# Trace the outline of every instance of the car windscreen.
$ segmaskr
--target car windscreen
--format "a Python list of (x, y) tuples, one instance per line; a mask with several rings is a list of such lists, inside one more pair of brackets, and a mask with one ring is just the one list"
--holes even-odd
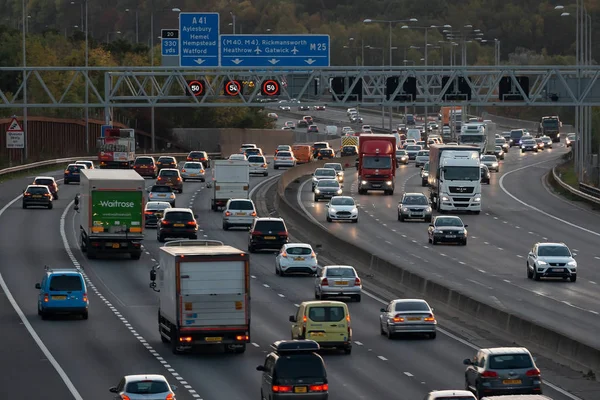
[(484, 156), (483, 158), (482, 156), (482, 161), (495, 161), (497, 160), (495, 156)]
[(201, 163), (195, 162), (187, 162), (189, 163), (185, 163), (183, 168), (186, 169), (201, 169), (202, 166)]
[(429, 204), (428, 199), (424, 196), (405, 196), (405, 197), (402, 202), (403, 205), (427, 205)]
[(419, 156), (424, 156), (429, 157), (429, 151), (418, 151), (420, 152), (416, 155)]
[(510, 132), (511, 139), (512, 138), (519, 138), (523, 136), (523, 131), (521, 130), (514, 130)]
[(309, 248), (305, 247), (287, 247), (286, 252), (290, 255), (311, 255), (313, 251)]
[(467, 180), (474, 181), (479, 180), (479, 176), (480, 172), (478, 171), (477, 167), (468, 167), (453, 166), (449, 167), (443, 167), (444, 178), (448, 180)]
[(290, 157), (292, 156), (290, 152), (288, 151), (280, 151), (277, 153), (277, 157)]
[(404, 150), (400, 150), (402, 151), (396, 151), (396, 156), (404, 156), (408, 153)]
[(70, 165), (69, 167), (68, 165), (68, 170), (71, 171), (79, 172), (79, 171), (85, 167), (81, 166), (75, 165)]
[(321, 149), (329, 147), (327, 143), (316, 143), (312, 146), (316, 149)]
[(275, 366), (274, 375), (279, 379), (297, 379), (322, 378), (326, 377), (326, 372), (321, 359), (316, 354), (296, 354), (292, 355), (285, 355), (279, 358)]
[(538, 256), (557, 257), (569, 257), (571, 256), (570, 252), (568, 248), (564, 246), (538, 246)]
[(51, 291), (79, 291), (83, 290), (82, 280), (80, 276), (74, 275), (59, 275), (55, 276), (51, 276), (50, 280), (49, 289)]
[(193, 215), (189, 212), (181, 211), (173, 211), (168, 213), (167, 213), (164, 218), (168, 221), (188, 222), (193, 221)]
[(493, 370), (506, 369), (521, 369), (532, 368), (533, 364), (531, 358), (528, 354), (508, 354), (504, 355), (494, 355), (490, 356), (489, 363), (489, 368)]
[(424, 311), (429, 312), (430, 310), (426, 303), (422, 302), (414, 301), (407, 301), (403, 302), (398, 302), (395, 304), (394, 311)]
[(249, 148), (244, 150), (246, 155), (256, 154), (260, 154), (261, 150), (260, 149), (250, 148)]
[(345, 146), (344, 145), (343, 150), (347, 152), (351, 151), (354, 151), (355, 149), (355, 147), (353, 146)]
[(178, 176), (178, 171), (163, 170), (160, 172), (160, 176), (163, 177), (174, 177)]
[(437, 226), (448, 226), (459, 227), (463, 227), (463, 225), (462, 221), (457, 218), (437, 218), (435, 224)]
[(51, 179), (36, 179), (34, 183), (37, 185), (53, 185), (54, 183), (55, 182)]
[(254, 207), (251, 201), (233, 200), (235, 201), (231, 201), (228, 208), (230, 209), (237, 210), (254, 210)]
[(141, 381), (128, 383), (125, 389), (125, 392), (133, 394), (156, 394), (168, 392), (169, 388), (165, 382), (161, 381), (143, 380), (145, 381)]
[(409, 151), (417, 151), (421, 150), (421, 146), (415, 145), (410, 145), (406, 147), (406, 150)]
[(339, 188), (339, 184), (337, 181), (321, 180), (320, 182), (319, 180), (318, 187), (321, 188)]
[(169, 203), (148, 203), (146, 207), (146, 210), (149, 211), (161, 211), (168, 208), (172, 208), (171, 207)]
[(336, 175), (336, 174), (335, 170), (331, 170), (329, 169), (325, 170), (319, 169), (315, 171), (315, 176), (330, 176), (335, 177)]
[(326, 275), (328, 277), (337, 278), (335, 277), (346, 278), (352, 278), (356, 277), (356, 275), (353, 269), (349, 268), (338, 268), (334, 267), (332, 268), (327, 268)]
[(316, 322), (338, 322), (343, 320), (345, 316), (344, 308), (341, 306), (314, 306), (309, 309), (308, 317), (311, 321)]
[(172, 191), (171, 187), (167, 186), (163, 186), (155, 185), (154, 187), (153, 185), (150, 191), (152, 192), (159, 193), (167, 193), (172, 192)]
[(322, 167), (327, 168), (331, 168), (336, 170), (337, 171), (342, 171), (343, 168), (342, 168), (341, 164), (335, 163), (327, 163)]
[(247, 158), (250, 163), (265, 163), (265, 161), (264, 157), (260, 156), (251, 156)]
[(521, 143), (528, 145), (536, 144), (536, 141), (534, 140), (526, 140)]
[(28, 193), (33, 194), (45, 194), (49, 193), (47, 187), (29, 187), (27, 190)]
[(503, 139), (496, 139), (495, 143), (498, 144), (505, 144), (506, 142), (506, 140), (502, 138)]
[(255, 230), (261, 232), (282, 232), (286, 231), (285, 225), (280, 221), (258, 221), (255, 225)]
[(189, 154), (189, 157), (194, 158), (201, 158), (205, 155), (201, 152), (193, 152)]
[(355, 203), (353, 199), (351, 198), (333, 198), (330, 203), (331, 203), (332, 206), (351, 206), (355, 205)]
[(372, 156), (364, 156), (362, 162), (363, 168), (368, 169), (378, 169), (382, 170), (391, 168), (391, 158), (386, 157)]
[(76, 161), (76, 164), (81, 164), (85, 165), (88, 169), (91, 169), (93, 165), (93, 163), (92, 162), (82, 161)]
[(139, 158), (135, 160), (135, 164), (138, 165), (148, 165), (153, 163), (153, 160), (150, 158)]
[(160, 157), (158, 160), (159, 162), (164, 163), (173, 163), (175, 162), (174, 158), (170, 157)]
[(324, 148), (325, 149), (320, 149), (320, 153), (323, 154), (331, 154), (334, 152), (330, 149)]

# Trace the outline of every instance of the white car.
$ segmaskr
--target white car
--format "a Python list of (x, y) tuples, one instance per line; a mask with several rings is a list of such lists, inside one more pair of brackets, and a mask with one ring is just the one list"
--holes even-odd
[(446, 126), (443, 126), (442, 129), (442, 134), (445, 135), (449, 135), (451, 134), (451, 130), (450, 127)]
[(482, 155), (481, 158), (481, 163), (487, 166), (490, 171), (500, 172), (499, 171), (499, 163), (497, 157), (494, 155)]
[(528, 254), (527, 263), (527, 278), (538, 281), (542, 278), (551, 277), (559, 277), (565, 280), (570, 279), (571, 282), (575, 282), (577, 278), (577, 262), (570, 250), (564, 243), (536, 243)]
[(372, 133), (372, 129), (370, 125), (363, 125), (361, 129), (362, 129), (362, 132), (367, 133)]
[(317, 168), (314, 172), (312, 178), (312, 190), (314, 193), (314, 190), (320, 180), (327, 179), (336, 179), (337, 181), (337, 173), (334, 169), (330, 168)]
[(342, 134), (347, 135), (349, 131), (350, 132), (353, 131), (353, 128), (348, 126), (344, 126), (343, 128), (342, 126)]
[(358, 112), (356, 108), (348, 108), (347, 110), (347, 114), (348, 116), (352, 114), (354, 114)]
[(175, 207), (176, 200), (176, 196), (172, 188), (168, 186), (164, 185), (153, 185), (148, 191), (148, 201), (162, 201), (170, 203), (172, 207)]
[(86, 165), (87, 169), (95, 169), (95, 166), (93, 161), (85, 160), (79, 160), (74, 163), (76, 164), (82, 164)]
[(315, 275), (318, 267), (317, 255), (309, 244), (299, 243), (288, 243), (283, 246), (276, 257), (275, 264), (275, 271), (277, 275), (283, 276), (289, 273), (307, 273), (311, 275)]
[(290, 106), (286, 105), (284, 105), (282, 104), (287, 102), (285, 101), (281, 100), (283, 101), (278, 102), (280, 103), (279, 108), (280, 110), (285, 111), (289, 111), (291, 110)]
[(256, 174), (266, 176), (268, 176), (268, 163), (264, 156), (254, 155), (248, 156), (249, 168), (249, 174)]
[(284, 127), (286, 127), (290, 129), (295, 129), (296, 127), (296, 125), (294, 121), (287, 121), (284, 123)]
[(416, 167), (420, 167), (422, 166), (429, 161), (429, 150), (422, 150), (417, 153), (417, 154), (415, 158), (415, 165)]
[[(426, 396), (424, 400), (478, 400), (472, 392), (465, 390), (436, 390), (431, 392)], [(528, 400), (536, 400), (534, 397)], [(526, 395), (526, 399), (530, 397)]]
[(255, 148), (255, 149), (259, 147), (255, 144), (249, 143), (247, 144), (243, 144), (241, 145), (241, 149), (242, 151), (247, 148)]
[(167, 380), (163, 375), (149, 374), (142, 374), (138, 375), (132, 375), (124, 376), (120, 381), (118, 385), (110, 388), (109, 392), (116, 394), (115, 398), (136, 400), (137, 399), (175, 399), (175, 395), (176, 385), (170, 385)]
[(229, 199), (223, 211), (222, 226), (223, 230), (227, 230), (232, 227), (245, 227), (250, 228), (257, 217), (257, 213), (253, 201), (249, 199)]
[(314, 288), (315, 296), (316, 300), (324, 300), (331, 297), (349, 297), (357, 302), (361, 302), (362, 282), (353, 266), (344, 265), (330, 265), (328, 266), (318, 267)]
[(276, 120), (278, 119), (278, 115), (275, 113), (268, 113), (267, 116), (268, 118)]
[(247, 161), (247, 158), (245, 154), (233, 154), (229, 156), (229, 160), (242, 160)]
[(356, 204), (353, 198), (349, 196), (334, 196), (326, 206), (327, 210), (327, 221), (330, 222), (337, 220), (346, 220), (351, 221), (354, 223), (358, 223), (358, 209)]
[(274, 158), (273, 165), (274, 169), (277, 169), (281, 167), (294, 167), (296, 164), (296, 160), (292, 152), (288, 151), (278, 151), (276, 155)]
[(200, 180), (201, 182), (205, 182), (205, 171), (204, 167), (201, 162), (185, 162), (181, 170), (181, 175), (184, 182), (187, 180)]

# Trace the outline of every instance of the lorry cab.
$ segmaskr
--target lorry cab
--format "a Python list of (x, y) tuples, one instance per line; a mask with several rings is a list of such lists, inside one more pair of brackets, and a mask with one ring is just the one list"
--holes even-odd
[(381, 190), (387, 195), (392, 195), (394, 192), (396, 165), (396, 137), (393, 135), (386, 135), (368, 134), (359, 136), (358, 191), (359, 194), (367, 194), (369, 190)]

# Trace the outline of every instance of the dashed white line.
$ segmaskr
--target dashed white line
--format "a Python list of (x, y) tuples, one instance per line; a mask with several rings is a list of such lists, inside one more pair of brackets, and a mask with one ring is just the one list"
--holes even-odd
[(503, 279), (503, 281), (507, 283), (511, 283), (511, 281), (506, 279)]
[(252, 279), (256, 279), (256, 276), (252, 275), (251, 276)]
[(466, 263), (462, 261), (457, 261), (460, 263), (458, 264), (465, 265), (466, 265)]
[(530, 231), (528, 233), (532, 235), (534, 235), (534, 232)]
[(596, 256), (593, 258), (600, 260), (600, 257)]
[(408, 237), (404, 234), (402, 234), (400, 235), (404, 238)]
[(516, 256), (520, 258), (523, 258), (523, 256), (518, 254)]
[(393, 243), (389, 241), (386, 241), (384, 242), (390, 245), (394, 244)]
[(485, 245), (489, 245), (489, 242), (484, 242)]
[(519, 226), (515, 226), (516, 229), (521, 229), (521, 227)]
[(508, 221), (503, 221), (504, 224), (508, 224)]
[(443, 253), (439, 253), (441, 256), (446, 257), (447, 257), (447, 255)]
[(263, 284), (263, 285), (265, 288), (269, 288), (270, 286), (267, 284)]
[(496, 220), (498, 220), (500, 218), (496, 217), (492, 217)]
[(387, 361), (388, 359), (382, 356), (376, 356), (383, 361)]
[(358, 341), (354, 341), (355, 344), (359, 346), (363, 346), (363, 343)]
[(258, 348), (259, 346), (260, 348), (259, 344), (252, 342), (252, 344), (253, 346)]
[(295, 303), (294, 306), (296, 307), (300, 307), (298, 306), (300, 305)]
[(403, 372), (404, 374), (405, 375), (409, 377), (413, 377), (414, 375), (409, 372)]
[(487, 273), (485, 270), (479, 269), (477, 270), (482, 273)]
[(284, 294), (278, 293), (278, 296), (282, 298), (286, 297), (285, 296)]
[(596, 285), (598, 283), (594, 281), (589, 281), (589, 283)]

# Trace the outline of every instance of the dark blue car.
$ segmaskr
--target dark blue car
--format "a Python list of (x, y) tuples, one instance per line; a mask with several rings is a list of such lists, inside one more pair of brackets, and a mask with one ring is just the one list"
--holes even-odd
[(80, 181), (80, 177), (81, 171), (82, 169), (86, 169), (86, 165), (76, 164), (69, 164), (65, 170), (64, 172), (64, 176), (63, 180), (64, 184), (70, 184), (71, 182), (75, 182), (79, 183)]

